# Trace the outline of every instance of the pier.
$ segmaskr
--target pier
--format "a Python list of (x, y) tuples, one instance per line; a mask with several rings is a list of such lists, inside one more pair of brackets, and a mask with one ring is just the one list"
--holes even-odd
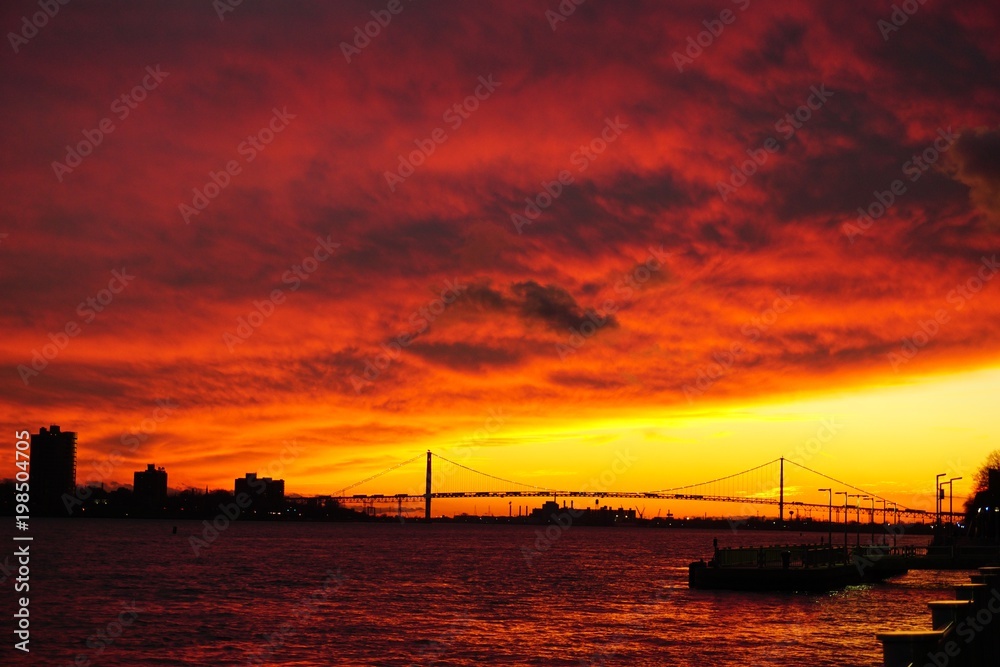
[(943, 570), (971, 570), (979, 568), (1000, 565), (1000, 546), (972, 545), (956, 545), (952, 546), (931, 546), (903, 547), (892, 550), (905, 558), (909, 569)]
[(1000, 567), (990, 566), (981, 568), (970, 576), (970, 583), (956, 586), (954, 599), (928, 601), (930, 628), (925, 631), (899, 631), (878, 633), (876, 637), (883, 645), (883, 667), (923, 667), (928, 664), (937, 667), (983, 667), (996, 665), (1000, 651)]
[(790, 545), (715, 549), (713, 557), (708, 563), (697, 561), (689, 565), (689, 587), (697, 589), (757, 591), (821, 592), (864, 583), (875, 583), (907, 572), (906, 557), (888, 547), (873, 546), (851, 547), (823, 544), (819, 545)]

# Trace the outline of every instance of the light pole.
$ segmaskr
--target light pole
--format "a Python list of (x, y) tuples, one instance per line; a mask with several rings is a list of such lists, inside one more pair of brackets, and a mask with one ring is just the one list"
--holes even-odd
[(935, 530), (939, 530), (941, 520), (940, 516), (941, 506), (940, 500), (941, 500), (940, 478), (946, 476), (948, 473), (942, 473), (937, 475), (936, 476), (935, 481), (936, 485), (935, 498), (936, 503), (935, 524)]
[(858, 503), (856, 507), (857, 511), (856, 543), (856, 546), (860, 547), (860, 508), (861, 500), (869, 497), (867, 495), (859, 494), (852, 494), (848, 497), (858, 499)]
[(950, 478), (947, 482), (949, 485), (949, 522), (954, 524), (953, 511), (953, 482), (957, 481), (962, 479), (962, 477), (956, 477), (954, 478)]
[(893, 536), (893, 547), (896, 547), (896, 541), (898, 529), (898, 508), (897, 503), (893, 502), (894, 510), (894, 528), (892, 532)]
[(848, 543), (848, 500), (849, 496), (847, 492), (843, 491), (844, 492), (834, 492), (838, 495), (845, 495), (844, 512), (844, 545), (846, 550)]
[(874, 539), (875, 529), (874, 525), (875, 509), (875, 503), (876, 499), (874, 497), (870, 497), (871, 503), (870, 526), (871, 532), (870, 545), (874, 545)]
[[(887, 502), (884, 498), (879, 500), (883, 505), (883, 516), (882, 527), (883, 531), (886, 527), (887, 521)], [(884, 542), (884, 537), (883, 540)]]
[(833, 496), (832, 488), (822, 488), (817, 490), (821, 492), (825, 491), (829, 492), (828, 501), (828, 540), (831, 547), (832, 547), (832, 494)]

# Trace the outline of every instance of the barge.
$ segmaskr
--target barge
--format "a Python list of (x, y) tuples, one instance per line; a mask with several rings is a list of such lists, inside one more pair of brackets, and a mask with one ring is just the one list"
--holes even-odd
[(890, 548), (877, 546), (849, 548), (826, 545), (792, 545), (761, 547), (716, 549), (713, 558), (707, 562), (701, 560), (689, 564), (689, 587), (696, 589), (717, 590), (812, 592), (823, 592), (855, 585), (880, 582), (908, 571), (906, 558), (892, 554)]

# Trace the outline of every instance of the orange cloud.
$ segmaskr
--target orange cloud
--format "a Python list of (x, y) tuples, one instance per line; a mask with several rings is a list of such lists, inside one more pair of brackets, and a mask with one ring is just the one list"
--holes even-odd
[[(634, 420), (900, 383), (914, 377), (993, 367), (1000, 351), (991, 333), (1000, 319), (1000, 284), (985, 275), (997, 251), (996, 172), (989, 153), (998, 126), (996, 17), (989, 4), (925, 7), (886, 42), (875, 27), (883, 11), (797, 2), (777, 8), (750, 6), (679, 73), (672, 55), (720, 11), (713, 5), (582, 6), (553, 31), (540, 4), (514, 3), (490, 9), (445, 3), (408, 7), (348, 63), (337, 46), (368, 18), (366, 7), (241, 7), (223, 22), (188, 7), (152, 18), (143, 8), (76, 8), (7, 59), (0, 82), (7, 109), (0, 272), (4, 425), (10, 431), (58, 422), (80, 433), (81, 483), (167, 399), (178, 406), (129, 450), (107, 479), (124, 484), (147, 461), (167, 466), (172, 485), (227, 486), (247, 468), (267, 466), (286, 440), (304, 447), (286, 473), (289, 491), (327, 491), (398, 455), (458, 441), (498, 405), (510, 414), (510, 431), (489, 446), (519, 453), (530, 443), (534, 469), (505, 460), (497, 472), (547, 470), (545, 433), (610, 419), (627, 440)], [(116, 127), (61, 180), (51, 166), (110, 116)], [(899, 178), (907, 187), (860, 235), (842, 230)], [(913, 181), (904, 166), (932, 144), (943, 127), (960, 138)], [(170, 73), (121, 119), (112, 104), (144, 81), (148, 66)], [(98, 310), (86, 307), (122, 268), (136, 278)], [(224, 173), (226, 181), (195, 216), (179, 212)], [(577, 453), (584, 468), (600, 461), (571, 437), (554, 451)], [(724, 200), (718, 189), (750, 158), (744, 181)], [(758, 438), (753, 458), (774, 459), (773, 448)], [(400, 155), (409, 166), (402, 182), (387, 183), (385, 173), (399, 173)], [(455, 282), (467, 286), (448, 304), (440, 295)], [(270, 126), (275, 109), (288, 111), (280, 132)], [(810, 94), (821, 88), (831, 94), (809, 108)], [(692, 478), (706, 468), (691, 461)]]

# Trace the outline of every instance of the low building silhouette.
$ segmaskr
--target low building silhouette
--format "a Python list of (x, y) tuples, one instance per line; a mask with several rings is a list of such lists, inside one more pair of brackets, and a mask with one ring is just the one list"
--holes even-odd
[(63, 494), (74, 495), (76, 488), (76, 452), (77, 436), (76, 432), (62, 431), (58, 425), (51, 425), (48, 429), (41, 427), (38, 434), (31, 434), (29, 481), (30, 485), (30, 507), (33, 516), (67, 516), (69, 511), (62, 501)]
[(250, 498), (250, 504), (247, 509), (250, 514), (258, 515), (281, 511), (284, 505), (284, 479), (275, 480), (269, 477), (258, 478), (256, 472), (246, 474), (244, 478), (238, 478), (234, 480), (234, 495), (238, 497), (242, 493)]
[(144, 471), (138, 471), (134, 473), (133, 495), (133, 502), (137, 511), (144, 514), (156, 514), (162, 511), (166, 502), (167, 486), (167, 473), (163, 467), (157, 468), (151, 462)]
[(533, 510), (527, 517), (529, 523), (554, 524), (566, 526), (573, 525), (611, 526), (616, 525), (626, 525), (635, 523), (636, 517), (636, 510), (621, 507), (614, 509), (608, 506), (602, 506), (594, 509), (586, 508), (580, 509), (574, 508), (572, 502), (568, 508), (564, 502), (561, 508), (556, 501), (546, 501), (541, 507)]

